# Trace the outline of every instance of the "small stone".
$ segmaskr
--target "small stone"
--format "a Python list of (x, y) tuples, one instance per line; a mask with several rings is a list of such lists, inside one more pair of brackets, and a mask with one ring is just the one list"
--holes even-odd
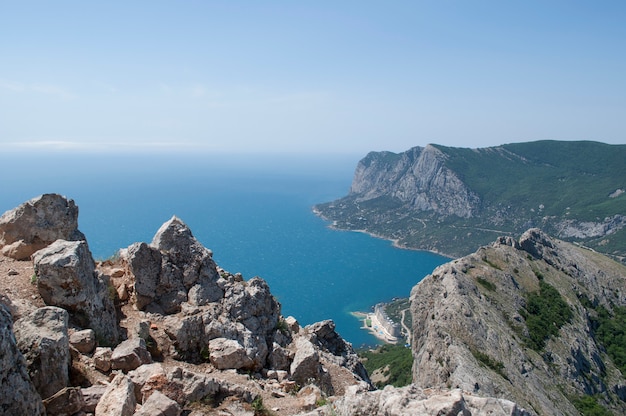
[(8, 275), (10, 276), (14, 276), (19, 274), (16, 270), (11, 268), (11, 269), (8, 270)]
[(69, 339), (70, 345), (83, 354), (87, 354), (93, 351), (96, 345), (95, 332), (91, 329), (84, 329), (86, 330), (76, 331), (70, 335)]
[(111, 369), (111, 365), (112, 349), (108, 347), (98, 347), (95, 352), (93, 356), (94, 365), (99, 371), (103, 372), (107, 372)]

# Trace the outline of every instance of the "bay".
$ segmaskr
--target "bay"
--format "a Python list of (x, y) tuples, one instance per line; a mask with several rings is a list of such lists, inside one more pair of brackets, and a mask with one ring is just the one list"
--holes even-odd
[(340, 334), (356, 346), (376, 344), (378, 340), (360, 328), (360, 323), (350, 312), (367, 311), (376, 303), (410, 295), (411, 288), (436, 267), (449, 259), (432, 253), (398, 249), (389, 242), (361, 233), (331, 230), (326, 222), (312, 213), (313, 204), (335, 199), (347, 194), (358, 156), (309, 156), (277, 155), (269, 156), (215, 155), (89, 156), (77, 154), (56, 154), (0, 157), (7, 171), (19, 173), (5, 183), (0, 196), (0, 211), (4, 212), (37, 195), (50, 192), (60, 193), (75, 200), (80, 209), (79, 227), (86, 236), (95, 259), (106, 259), (118, 250), (138, 241), (150, 242), (160, 225), (175, 215), (187, 223), (196, 238), (214, 252), (214, 258), (221, 267), (233, 273), (241, 272), (246, 280), (258, 275), (264, 278), (281, 304), (284, 316), (292, 315), (303, 325), (326, 319), (333, 319)]

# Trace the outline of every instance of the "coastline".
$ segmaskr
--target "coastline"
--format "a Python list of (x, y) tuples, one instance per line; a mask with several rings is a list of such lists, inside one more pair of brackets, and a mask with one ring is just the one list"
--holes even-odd
[[(379, 321), (375, 313), (368, 313), (362, 312), (356, 311), (358, 312), (350, 312), (350, 314), (359, 319), (362, 320), (362, 324), (361, 328), (368, 331), (379, 340), (387, 344), (397, 344), (399, 338), (391, 335), (384, 327)], [(368, 326), (368, 320), (371, 323)]]
[(395, 248), (406, 250), (427, 252), (445, 257), (452, 260), (458, 257), (438, 251), (438, 250), (418, 248), (400, 244), (399, 239), (394, 239), (369, 231), (366, 229), (357, 229), (341, 228), (337, 226), (337, 221), (330, 219), (322, 214), (323, 213), (314, 206), (312, 208), (313, 214), (328, 222), (327, 228), (339, 231), (358, 232), (368, 235), (374, 238), (390, 241)]

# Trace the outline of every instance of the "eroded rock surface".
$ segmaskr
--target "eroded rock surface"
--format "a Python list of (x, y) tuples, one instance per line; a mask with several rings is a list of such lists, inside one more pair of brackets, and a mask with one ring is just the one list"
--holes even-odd
[(46, 399), (69, 385), (69, 371), (70, 357), (68, 333), (68, 313), (63, 309), (56, 307), (42, 307), (16, 321), (14, 329), (18, 347), (26, 359), (29, 376), (42, 398)]
[(86, 241), (74, 241), (58, 240), (47, 247), (35, 253), (33, 259), (39, 293), (47, 305), (57, 306), (68, 310), (78, 325), (84, 328), (92, 328), (95, 332), (97, 337), (110, 344), (115, 344), (119, 337), (117, 321), (108, 278), (98, 273), (92, 256)]
[(3, 255), (20, 260), (29, 259), (32, 254), (59, 239), (68, 240), (84, 240), (84, 236), (78, 229), (78, 208), (72, 200), (57, 194), (45, 194), (30, 200), (11, 210), (4, 213), (0, 218), (0, 249)]
[(13, 331), (13, 324), (10, 313), (1, 303), (0, 306), (0, 400), (0, 409), (3, 414), (12, 415), (44, 415), (45, 413), (41, 398), (36, 389), (29, 376), (26, 362), (22, 354), (17, 345)]

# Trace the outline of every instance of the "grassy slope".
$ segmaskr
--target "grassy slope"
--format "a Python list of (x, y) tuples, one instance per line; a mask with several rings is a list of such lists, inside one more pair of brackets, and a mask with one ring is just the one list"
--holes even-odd
[(537, 209), (539, 204), (544, 204), (544, 215), (564, 216), (569, 207), (569, 216), (582, 220), (597, 220), (616, 213), (626, 213), (626, 198), (611, 198), (607, 196), (619, 188), (626, 189), (626, 146), (609, 145), (593, 142), (573, 142), (539, 141), (538, 142), (509, 144), (494, 148), (478, 149), (454, 148), (435, 146), (448, 155), (447, 165), (473, 190), (492, 206), (500, 204), (509, 205), (513, 204), (528, 209), (532, 208)]

